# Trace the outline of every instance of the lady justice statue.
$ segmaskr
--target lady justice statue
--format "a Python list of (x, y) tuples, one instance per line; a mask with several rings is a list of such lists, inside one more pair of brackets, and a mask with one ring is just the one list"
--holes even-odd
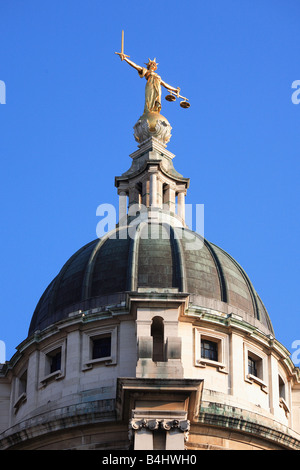
[(135, 133), (134, 135), (136, 140), (141, 143), (151, 137), (155, 137), (165, 145), (170, 140), (171, 134), (170, 135), (171, 127), (167, 119), (160, 114), (161, 108), (161, 86), (163, 86), (171, 93), (165, 97), (169, 101), (175, 101), (177, 96), (184, 99), (180, 104), (182, 108), (188, 108), (190, 105), (187, 98), (181, 96), (179, 87), (175, 88), (166, 83), (156, 72), (158, 64), (155, 57), (154, 60), (150, 60), (145, 64), (147, 68), (140, 66), (129, 60), (129, 56), (124, 54), (124, 31), (122, 31), (121, 53), (115, 52), (120, 57), (121, 61), (125, 61), (132, 67), (137, 70), (139, 75), (142, 79), (144, 76), (147, 81), (145, 89), (145, 99), (144, 112), (134, 127)]

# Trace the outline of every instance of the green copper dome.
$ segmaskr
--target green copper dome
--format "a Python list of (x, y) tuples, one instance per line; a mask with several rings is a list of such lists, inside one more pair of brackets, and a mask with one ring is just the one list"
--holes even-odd
[[(67, 261), (53, 281), (49, 285), (38, 303), (32, 318), (29, 330), (30, 335), (68, 317), (70, 313), (80, 310), (84, 311), (95, 308), (104, 308), (110, 305), (124, 305), (128, 292), (141, 290), (181, 292), (189, 294), (189, 300), (192, 305), (207, 308), (213, 308), (230, 314), (232, 308), (246, 321), (268, 333), (274, 333), (268, 313), (245, 272), (237, 262), (226, 252), (188, 229), (178, 229), (166, 224), (152, 225), (150, 237), (150, 224), (144, 222), (139, 225), (134, 238), (126, 237), (125, 228), (117, 229), (101, 239), (96, 239), (80, 249)], [(198, 243), (191, 245), (191, 237), (195, 237)]]

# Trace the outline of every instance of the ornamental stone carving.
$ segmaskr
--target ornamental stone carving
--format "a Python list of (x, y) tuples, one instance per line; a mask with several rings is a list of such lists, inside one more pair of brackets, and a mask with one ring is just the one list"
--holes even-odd
[(188, 437), (188, 433), (190, 429), (190, 420), (164, 419), (146, 419), (132, 419), (129, 424), (129, 438), (131, 439), (133, 431), (138, 431), (146, 427), (150, 431), (154, 431), (158, 429), (162, 429), (166, 431), (177, 430), (184, 433), (186, 441)]
[(165, 419), (160, 422), (161, 429), (162, 428), (166, 430), (177, 429), (183, 432), (185, 432), (189, 431), (190, 427), (190, 422), (187, 420), (182, 420), (180, 421), (175, 419), (171, 420), (170, 420)]
[(134, 136), (136, 141), (141, 145), (148, 140), (153, 137), (154, 138), (165, 147), (169, 141), (171, 137), (171, 130), (172, 128), (168, 121), (162, 117), (162, 119), (157, 118), (152, 124), (148, 119), (139, 119), (134, 126)]

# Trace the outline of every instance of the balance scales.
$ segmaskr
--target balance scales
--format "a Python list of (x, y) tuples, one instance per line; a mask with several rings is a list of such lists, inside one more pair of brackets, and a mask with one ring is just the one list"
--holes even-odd
[(171, 91), (170, 94), (166, 95), (165, 98), (165, 99), (170, 102), (174, 102), (176, 99), (178, 97), (183, 99), (184, 100), (180, 102), (180, 106), (185, 109), (190, 107), (190, 104), (188, 99), (180, 95), (178, 95), (174, 93)]
[[(176, 99), (177, 98), (182, 98), (182, 100), (180, 103), (180, 105), (181, 107), (186, 109), (190, 107), (190, 104), (188, 99), (170, 90), (168, 91), (170, 92), (169, 94), (165, 96), (165, 99), (170, 102), (174, 102)], [(121, 53), (116, 52), (114, 53), (120, 56), (123, 61), (124, 59), (125, 58), (129, 58), (130, 56), (124, 54), (124, 32), (122, 29), (121, 48)]]

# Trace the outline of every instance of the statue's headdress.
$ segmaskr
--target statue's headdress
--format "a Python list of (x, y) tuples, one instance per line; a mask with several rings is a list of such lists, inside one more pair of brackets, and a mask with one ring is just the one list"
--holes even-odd
[(152, 61), (149, 57), (148, 61), (149, 62), (144, 64), (147, 66), (148, 69), (150, 65), (155, 65), (156, 70), (157, 69), (158, 63), (157, 64), (156, 59), (155, 57)]

